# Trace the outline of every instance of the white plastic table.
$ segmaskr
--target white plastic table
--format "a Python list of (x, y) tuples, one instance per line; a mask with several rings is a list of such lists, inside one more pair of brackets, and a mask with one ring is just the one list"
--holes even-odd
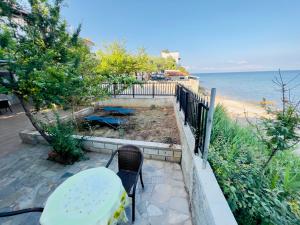
[(43, 212), (40, 219), (40, 225), (110, 225), (115, 224), (119, 221), (127, 221), (125, 210), (127, 202), (127, 195), (120, 179), (113, 171), (103, 167), (89, 169), (78, 173), (69, 178), (59, 186), (57, 188), (50, 196), (47, 201)]

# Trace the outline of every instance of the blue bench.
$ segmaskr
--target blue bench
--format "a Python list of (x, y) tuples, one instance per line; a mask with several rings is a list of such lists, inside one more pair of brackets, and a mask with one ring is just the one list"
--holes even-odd
[(85, 120), (88, 121), (92, 122), (96, 122), (112, 126), (119, 126), (126, 123), (127, 121), (128, 120), (117, 118), (109, 117), (105, 117), (94, 115), (89, 116), (85, 117)]
[(135, 111), (136, 110), (132, 109), (117, 107), (112, 107), (106, 106), (108, 107), (104, 107), (103, 109), (105, 112), (116, 113), (114, 114), (130, 115), (135, 113)]

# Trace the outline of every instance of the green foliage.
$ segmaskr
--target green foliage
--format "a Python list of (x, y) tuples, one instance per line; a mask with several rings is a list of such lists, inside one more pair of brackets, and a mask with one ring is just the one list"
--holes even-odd
[(115, 42), (111, 44), (104, 46), (104, 49), (97, 51), (97, 57), (99, 61), (96, 71), (104, 77), (108, 78), (110, 82), (115, 82), (130, 83), (138, 73), (142, 73), (161, 72), (167, 69), (176, 69), (177, 67), (175, 60), (172, 58), (153, 57), (148, 55), (144, 49), (139, 49), (137, 54), (132, 54), (127, 51), (125, 45), (121, 43)]
[(270, 166), (267, 170), (262, 171), (262, 167), (268, 156), (269, 148), (257, 136), (249, 127), (242, 127), (229, 118), (224, 108), (218, 105), (215, 112), (209, 159), (218, 181), (229, 204), (239, 224), (248, 225), (265, 224), (272, 225), (277, 225), (287, 224), (291, 225), (300, 224), (299, 209), (299, 178), (300, 160), (288, 152), (276, 155)]
[(97, 67), (97, 72), (110, 79), (114, 82), (118, 82), (119, 79), (125, 77), (131, 76), (133, 77), (135, 72), (137, 72), (136, 67), (136, 62), (133, 56), (127, 52), (126, 48), (125, 48), (124, 44), (120, 44), (116, 42), (111, 44), (104, 47), (104, 50), (100, 50), (97, 52), (97, 56), (99, 61), (99, 65)]
[[(37, 0), (35, 1), (29, 1), (31, 10), (28, 17), (24, 18), (24, 22), (20, 24), (8, 19), (5, 28), (10, 30), (9, 32), (1, 28), (0, 39), (6, 39), (4, 46), (1, 41), (1, 51), (4, 57), (11, 60), (8, 66), (10, 71), (17, 75), (17, 79), (11, 80), (9, 85), (3, 84), (13, 92), (26, 100), (31, 100), (37, 110), (43, 107), (47, 107), (53, 104), (61, 105), (65, 104), (68, 100), (82, 85), (82, 80), (79, 73), (79, 68), (81, 60), (80, 50), (82, 45), (79, 41), (80, 26), (73, 34), (69, 34), (67, 30), (67, 23), (60, 18), (60, 8), (63, 1), (54, 1), (54, 4), (47, 1)], [(10, 43), (8, 48), (6, 43)]]
[[(75, 149), (70, 138), (66, 135), (62, 135), (60, 142), (55, 134), (49, 136), (50, 131), (55, 131), (53, 127), (48, 133), (36, 121), (31, 110), (32, 105), (36, 111), (45, 108), (50, 108), (54, 105), (66, 107), (73, 106), (81, 102), (98, 98), (106, 94), (99, 86), (102, 79), (101, 75), (97, 74), (95, 69), (97, 62), (95, 55), (91, 53), (90, 49), (86, 41), (79, 37), (81, 26), (78, 27), (74, 33), (68, 32), (67, 23), (60, 17), (60, 12), (63, 0), (38, 0), (28, 1), (29, 6), (27, 11), (23, 9), (19, 1), (8, 0), (0, 4), (1, 19), (0, 36), (0, 56), (10, 62), (5, 67), (10, 73), (10, 78), (0, 80), (0, 92), (12, 92), (18, 97), (28, 117), (33, 125), (48, 142), (59, 152), (59, 145), (63, 143), (63, 138), (66, 138), (65, 142), (71, 145), (66, 154), (70, 152), (71, 161), (76, 160), (78, 152), (76, 151), (72, 152), (71, 149)], [(57, 131), (65, 132), (66, 130), (58, 129)], [(10, 16), (18, 17), (17, 20)], [(62, 151), (62, 156), (66, 156)]]
[(179, 66), (178, 69), (180, 71), (186, 75), (190, 74), (189, 73), (186, 69), (185, 67), (181, 66)]
[(264, 144), (268, 146), (269, 152), (269, 157), (264, 166), (265, 169), (272, 159), (278, 152), (287, 150), (291, 149), (299, 143), (300, 137), (297, 133), (300, 123), (300, 111), (299, 113), (298, 108), (300, 101), (297, 103), (293, 103), (290, 98), (291, 94), (291, 89), (287, 86), (299, 75), (297, 75), (288, 82), (284, 82), (282, 75), (279, 69), (279, 76), (274, 78), (273, 82), (278, 86), (282, 96), (281, 99), (281, 104), (282, 108), (280, 109), (275, 108), (268, 104), (267, 103), (266, 99), (263, 99), (262, 104), (269, 116), (262, 118), (262, 122), (254, 126), (256, 127), (258, 136)]
[(4, 24), (0, 25), (0, 59), (4, 59), (8, 60), (7, 55), (6, 53), (8, 52), (10, 48), (14, 48), (14, 43), (11, 37), (12, 35), (10, 31)]
[(287, 105), (286, 111), (273, 110), (269, 108), (267, 110), (270, 116), (266, 118), (263, 118), (262, 124), (262, 128), (265, 132), (265, 136), (268, 137), (264, 139), (269, 148), (270, 149), (274, 149), (282, 151), (290, 148), (295, 143), (299, 142), (299, 135), (297, 135), (296, 130), (300, 122), (300, 117), (295, 109), (292, 105)]
[(75, 129), (74, 125), (72, 121), (65, 122), (61, 121), (60, 117), (56, 113), (56, 122), (52, 124), (47, 124), (43, 123), (42, 126), (46, 132), (50, 135), (52, 140), (51, 144), (53, 148), (54, 156), (50, 154), (49, 157), (51, 159), (66, 164), (71, 164), (83, 158), (84, 154), (81, 148), (81, 140), (76, 139), (71, 136), (75, 134)]
[(158, 57), (152, 57), (150, 60), (150, 65), (151, 63), (153, 72), (164, 72), (165, 70), (172, 69), (177, 69), (177, 67), (176, 63), (174, 59), (170, 57), (166, 58)]

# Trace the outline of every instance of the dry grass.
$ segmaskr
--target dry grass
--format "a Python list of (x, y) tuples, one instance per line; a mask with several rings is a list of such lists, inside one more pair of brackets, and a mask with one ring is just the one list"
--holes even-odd
[[(111, 128), (106, 126), (96, 125), (91, 127), (84, 125), (83, 120), (79, 121), (80, 126), (79, 131), (80, 134), (113, 138), (120, 138), (125, 139), (147, 141), (154, 142), (158, 142), (172, 144), (180, 144), (180, 139), (175, 116), (174, 111), (172, 107), (157, 108), (158, 107), (152, 107), (148, 108), (135, 108), (136, 111), (134, 115), (126, 116), (119, 116), (116, 115), (113, 117), (127, 119), (129, 122), (116, 129)], [(107, 114), (101, 110), (100, 110), (92, 115), (109, 116), (113, 116), (108, 114)]]

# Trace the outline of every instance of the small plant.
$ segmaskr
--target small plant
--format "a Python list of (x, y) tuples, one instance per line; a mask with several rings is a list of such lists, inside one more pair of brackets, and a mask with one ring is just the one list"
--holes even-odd
[(155, 110), (156, 109), (156, 105), (152, 104), (150, 107), (150, 110)]
[(75, 129), (74, 125), (72, 121), (62, 122), (58, 114), (56, 114), (56, 120), (54, 124), (42, 124), (42, 125), (47, 133), (51, 138), (51, 142), (50, 143), (53, 149), (53, 151), (49, 153), (48, 158), (50, 160), (56, 161), (63, 164), (72, 164), (78, 160), (83, 159), (84, 155), (83, 151), (81, 147), (82, 141), (77, 139), (73, 137)]
[(262, 168), (269, 156), (269, 150), (267, 145), (259, 139), (253, 130), (249, 127), (242, 126), (230, 119), (225, 110), (222, 106), (218, 105), (215, 110), (209, 158), (210, 163), (213, 169), (219, 184), (239, 224), (244, 225), (300, 225), (300, 199), (299, 188), (300, 159), (294, 155), (291, 151), (279, 151), (270, 162), (268, 167), (263, 172)]
[(257, 134), (260, 140), (266, 145), (269, 150), (269, 156), (265, 163), (264, 162), (263, 168), (266, 168), (272, 159), (278, 152), (287, 150), (291, 149), (297, 145), (300, 141), (300, 137), (297, 133), (297, 129), (299, 129), (300, 121), (300, 114), (298, 110), (299, 104), (300, 106), (300, 101), (294, 103), (291, 99), (291, 88), (288, 87), (290, 83), (296, 79), (298, 76), (297, 74), (294, 78), (287, 82), (284, 81), (281, 73), (279, 69), (279, 76), (274, 79), (273, 81), (279, 89), (281, 93), (281, 109), (273, 108), (264, 98), (261, 105), (262, 105), (268, 114), (268, 117), (262, 118), (261, 123), (253, 125), (257, 129)]

